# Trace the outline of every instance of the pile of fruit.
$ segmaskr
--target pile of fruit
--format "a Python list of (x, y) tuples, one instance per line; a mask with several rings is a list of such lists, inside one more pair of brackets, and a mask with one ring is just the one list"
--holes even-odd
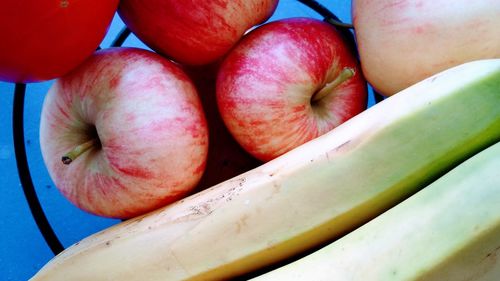
[[(6, 33), (0, 54), (0, 80), (19, 83), (55, 80), (44, 101), (40, 127), (40, 143), (45, 164), (57, 188), (76, 206), (94, 215), (125, 219), (123, 222), (80, 241), (51, 260), (30, 280), (226, 280), (230, 279), (285, 280), (500, 280), (500, 32), (500, 2), (496, 0), (455, 1), (453, 6), (445, 0), (395, 1), (352, 0), (353, 33), (329, 19), (324, 21), (302, 17), (267, 22), (277, 8), (278, 0), (196, 1), (151, 0), (37, 1), (19, 18), (15, 1), (0, 2), (0, 28), (19, 20), (19, 28)], [(130, 31), (151, 49), (115, 47), (95, 51), (116, 12)], [(368, 85), (386, 99), (367, 109)], [(322, 7), (318, 2), (303, 0), (307, 5)], [(46, 32), (32, 32), (42, 24)], [(51, 20), (39, 15), (43, 9)]]

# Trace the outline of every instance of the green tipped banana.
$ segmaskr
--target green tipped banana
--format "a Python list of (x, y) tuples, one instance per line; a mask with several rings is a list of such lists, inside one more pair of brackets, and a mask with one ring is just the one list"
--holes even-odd
[(467, 280), (496, 281), (500, 280), (500, 143), (498, 143), (473, 157), (405, 201), (337, 241), (297, 261), (253, 279), (255, 281), (301, 281), (305, 280), (318, 281), (367, 281), (411, 281), (415, 280), (430, 281), (463, 281)]
[(127, 221), (89, 237), (60, 254), (39, 271), (32, 281), (83, 280), (149, 280), (220, 280), (246, 273), (326, 243), (355, 228), (403, 200), (475, 153), (500, 140), (500, 60), (486, 60), (466, 64), (441, 73), (411, 87), (387, 99), (356, 116), (330, 132), (295, 149), (255, 169), (145, 216)]

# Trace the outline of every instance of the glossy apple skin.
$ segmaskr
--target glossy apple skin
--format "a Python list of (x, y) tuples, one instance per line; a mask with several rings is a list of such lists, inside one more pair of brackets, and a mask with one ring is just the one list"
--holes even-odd
[(215, 61), (225, 55), (249, 28), (268, 19), (276, 9), (278, 0), (206, 0), (202, 1), (154, 0), (143, 1), (139, 0), (121, 0), (118, 12), (121, 18), (136, 36), (152, 49), (180, 63), (191, 65), (204, 65)]
[(475, 1), (459, 0), (451, 2), (446, 0), (389, 0), (385, 1), (355, 0), (352, 3), (352, 14), (361, 61), (362, 67), (366, 78), (376, 90), (385, 95), (390, 96), (415, 83), (440, 71), (465, 62), (474, 60), (500, 57), (500, 0), (483, 0)]
[(38, 82), (52, 79), (62, 76), (81, 63), (95, 51), (104, 37), (118, 6), (118, 0), (57, 1), (51, 0), (25, 0), (21, 1), (7, 0), (0, 2), (0, 81), (13, 82)]
[[(40, 129), (40, 141), (42, 154), (50, 175), (58, 189), (72, 202), (82, 209), (94, 214), (107, 217), (126, 218), (138, 215), (175, 201), (189, 193), (199, 181), (205, 169), (208, 146), (208, 134), (206, 121), (197, 91), (188, 76), (177, 66), (153, 52), (132, 48), (113, 48), (96, 52), (92, 57), (72, 72), (56, 81), (47, 94), (43, 105)], [(68, 165), (61, 163), (61, 156), (97, 134), (101, 145), (85, 152)]]
[[(223, 62), (218, 74), (216, 87), (218, 108), (225, 123), (231, 133), (244, 149), (257, 158), (263, 161), (268, 161), (300, 145), (329, 131), (365, 109), (367, 101), (367, 88), (366, 83), (352, 50), (348, 48), (344, 40), (333, 26), (315, 19), (301, 18), (291, 18), (268, 23), (253, 30), (233, 49)], [(328, 96), (315, 103), (311, 103), (312, 96), (326, 84), (332, 77), (336, 77), (345, 68), (352, 68), (356, 74), (336, 87)]]
[(223, 121), (217, 108), (216, 95), (216, 78), (220, 64), (218, 63), (197, 67), (183, 67), (194, 82), (199, 94), (204, 110), (208, 125), (209, 133), (209, 144), (207, 162), (205, 172), (197, 186), (195, 191), (200, 191), (230, 179), (259, 166), (263, 163), (252, 156), (241, 147), (228, 130)]

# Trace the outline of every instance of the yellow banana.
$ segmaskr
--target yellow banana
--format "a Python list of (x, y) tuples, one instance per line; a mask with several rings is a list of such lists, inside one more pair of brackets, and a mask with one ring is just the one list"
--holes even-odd
[(500, 142), (469, 159), (410, 198), (354, 231), (329, 245), (297, 261), (253, 279), (253, 281), (300, 281), (359, 281), (417, 281), (462, 281), (469, 280), (496, 281), (500, 279)]
[(465, 64), (440, 73), (397, 94), (372, 107), (328, 133), (297, 148), (261, 166), (151, 213), (119, 224), (89, 237), (75, 244), (46, 264), (31, 280), (35, 281), (50, 280), (129, 280), (219, 280), (241, 275), (331, 241), (352, 230), (406, 198), (476, 152), (500, 140), (500, 60), (485, 60)]

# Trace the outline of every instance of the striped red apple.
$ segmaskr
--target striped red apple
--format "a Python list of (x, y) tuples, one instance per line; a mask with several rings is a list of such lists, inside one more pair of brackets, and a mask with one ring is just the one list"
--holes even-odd
[(134, 34), (147, 45), (154, 50), (180, 63), (191, 65), (203, 65), (216, 61), (225, 55), (236, 43), (248, 29), (268, 19), (276, 9), (278, 0), (217, 0), (191, 1), (163, 0), (121, 0), (119, 7), (119, 15)]
[(40, 143), (43, 157), (51, 177), (59, 190), (72, 202), (84, 210), (100, 216), (123, 218), (133, 217), (175, 201), (189, 193), (200, 179), (205, 169), (208, 146), (208, 134), (206, 121), (199, 97), (193, 84), (186, 74), (175, 64), (150, 51), (132, 48), (112, 48), (99, 51), (76, 69), (56, 81), (46, 95), (42, 110), (40, 130)]
[(446, 69), (469, 61), (492, 58), (500, 58), (500, 0), (479, 0), (475, 1), (461, 0), (452, 1), (444, 0), (387, 0), (383, 1), (361, 0), (353, 0), (352, 14), (363, 71), (367, 79), (374, 88), (386, 96), (390, 96), (411, 85), (430, 76)]
[(345, 40), (333, 26), (320, 20), (309, 18), (289, 18), (265, 24), (248, 33), (223, 61), (218, 74), (216, 87), (218, 107), (222, 117), (230, 132), (245, 150), (262, 161), (268, 161), (300, 145), (329, 131), (365, 109), (367, 105), (367, 86), (353, 50), (348, 47)]

